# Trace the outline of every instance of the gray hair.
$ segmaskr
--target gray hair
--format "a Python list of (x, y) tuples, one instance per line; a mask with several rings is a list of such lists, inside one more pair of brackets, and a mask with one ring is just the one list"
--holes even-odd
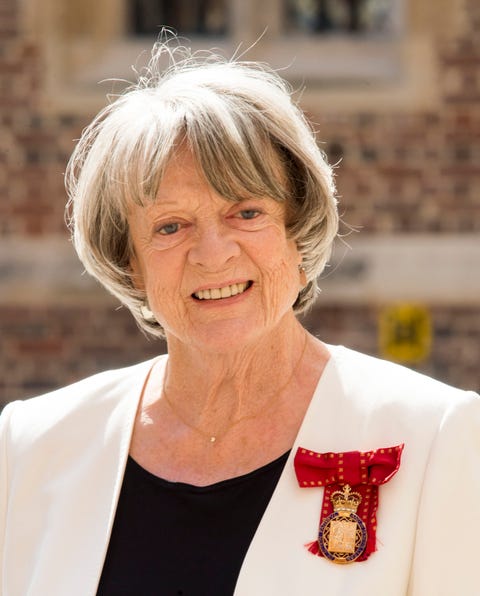
[[(268, 196), (286, 204), (287, 216), (286, 227), (288, 235), (296, 241), (307, 280), (293, 307), (296, 313), (304, 312), (312, 303), (318, 291), (317, 280), (329, 257), (338, 226), (338, 219), (332, 172), (316, 142), (314, 133), (301, 111), (292, 100), (289, 85), (265, 64), (226, 59), (211, 53), (193, 53), (187, 49), (158, 41), (154, 46), (148, 66), (140, 72), (137, 83), (101, 111), (84, 131), (70, 159), (66, 173), (66, 186), (69, 197), (67, 209), (74, 245), (80, 259), (88, 272), (97, 279), (131, 311), (141, 329), (163, 338), (163, 330), (157, 322), (147, 320), (141, 315), (146, 299), (145, 293), (135, 288), (130, 267), (132, 249), (128, 221), (128, 207), (132, 200), (141, 205), (155, 201), (164, 170), (175, 149), (185, 142), (198, 161), (206, 179), (216, 192), (232, 202), (251, 196)], [(166, 56), (170, 66), (160, 68)]]

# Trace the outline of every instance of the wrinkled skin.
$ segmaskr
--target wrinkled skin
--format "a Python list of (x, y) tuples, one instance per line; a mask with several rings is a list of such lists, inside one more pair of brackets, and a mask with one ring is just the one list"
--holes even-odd
[[(242, 348), (274, 329), (290, 311), (300, 289), (298, 266), (301, 260), (294, 241), (287, 238), (284, 221), (285, 210), (283, 205), (268, 197), (235, 203), (222, 198), (207, 184), (190, 152), (184, 149), (178, 152), (166, 169), (156, 202), (145, 206), (132, 205), (129, 222), (135, 254), (131, 260), (137, 286), (145, 289), (150, 307), (165, 330), (169, 343), (180, 342), (198, 349), (222, 352), (233, 347)], [(227, 299), (213, 300), (199, 300), (192, 295), (200, 289), (225, 287), (234, 282), (247, 282), (252, 285), (246, 292)]]
[[(166, 375), (155, 364), (146, 385), (136, 420), (130, 451), (135, 460), (151, 472), (168, 480), (204, 485), (242, 474), (262, 466), (290, 449), (328, 356), (326, 348), (299, 324), (292, 309), (303, 281), (298, 268), (301, 258), (294, 241), (285, 234), (285, 206), (269, 197), (246, 199), (238, 203), (226, 200), (217, 194), (205, 180), (191, 154), (184, 148), (179, 150), (166, 169), (156, 201), (144, 206), (132, 204), (129, 221), (134, 252), (130, 261), (136, 286), (146, 292), (150, 308), (166, 332), (169, 356)], [(215, 436), (215, 448), (211, 447), (210, 436)]]

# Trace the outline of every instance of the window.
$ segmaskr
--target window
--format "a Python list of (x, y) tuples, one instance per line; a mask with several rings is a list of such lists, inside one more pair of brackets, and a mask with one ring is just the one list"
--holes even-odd
[(188, 34), (199, 35), (225, 35), (228, 30), (226, 0), (128, 0), (130, 34), (134, 35), (157, 34), (162, 26), (167, 26), (172, 28), (182, 35)]
[[(162, 26), (170, 27), (186, 38), (185, 44), (201, 51), (215, 48), (226, 57), (244, 55), (246, 60), (261, 60), (280, 71), (299, 90), (307, 83), (308, 92), (302, 99), (304, 107), (314, 109), (321, 101), (349, 107), (353, 100), (352, 92), (356, 92), (356, 105), (371, 106), (374, 95), (378, 104), (416, 102), (419, 94), (427, 97), (432, 82), (424, 74), (434, 71), (428, 67), (428, 54), (416, 51), (415, 39), (405, 26), (406, 0), (112, 0), (101, 2), (97, 0), (49, 0), (57, 20), (45, 20), (45, 30), (39, 30), (38, 23), (44, 4), (42, 0), (23, 3), (29, 15), (29, 31), (47, 44), (50, 60), (47, 74), (49, 89), (46, 100), (51, 108), (65, 110), (68, 106), (90, 113), (103, 105), (105, 94), (121, 92), (123, 82), (136, 78), (131, 69), (138, 71), (148, 61), (149, 51)], [(403, 95), (399, 94), (397, 86), (403, 90)]]
[(288, 30), (305, 33), (338, 34), (336, 33), (359, 34), (383, 33), (392, 31), (393, 11), (395, 3), (391, 0), (286, 0), (286, 10)]

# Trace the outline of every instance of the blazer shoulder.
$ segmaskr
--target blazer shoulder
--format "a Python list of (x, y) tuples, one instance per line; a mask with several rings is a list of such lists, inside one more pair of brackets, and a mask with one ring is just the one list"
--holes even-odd
[(422, 409), (426, 408), (441, 409), (464, 402), (478, 401), (479, 397), (475, 392), (459, 389), (398, 364), (351, 350), (343, 347), (338, 347), (335, 351), (335, 358), (338, 371), (345, 391), (353, 396), (358, 395), (362, 396), (367, 395), (378, 403), (387, 402), (402, 402), (416, 409)]
[(88, 424), (95, 425), (97, 420), (102, 422), (123, 401), (138, 398), (151, 367), (157, 359), (153, 359), (132, 366), (101, 372), (59, 389), (24, 401), (15, 401), (6, 406), (0, 418), (4, 422), (0, 426), (3, 432), (7, 432), (12, 443), (32, 443), (45, 436), (55, 432), (57, 428), (67, 429), (69, 420), (73, 431), (76, 425)]

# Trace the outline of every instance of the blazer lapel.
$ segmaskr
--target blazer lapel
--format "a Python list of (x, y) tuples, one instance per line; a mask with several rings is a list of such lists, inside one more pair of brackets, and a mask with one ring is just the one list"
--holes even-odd
[[(39, 404), (39, 416), (50, 407), (54, 411), (58, 409), (59, 424), (54, 424), (38, 444), (36, 451), (28, 462), (23, 463), (25, 470), (21, 478), (12, 485), (12, 525), (17, 528), (10, 540), (16, 563), (16, 569), (6, 560), (6, 569), (12, 569), (12, 574), (6, 578), (6, 594), (26, 594), (33, 596), (93, 596), (96, 592), (107, 548), (125, 468), (136, 412), (144, 384), (153, 365), (151, 361), (130, 368), (101, 375), (56, 393)], [(44, 480), (37, 492), (32, 495), (30, 478), (40, 473)], [(24, 524), (25, 531), (17, 532), (19, 524)], [(52, 451), (54, 445), (63, 447)]]
[[(139, 403), (144, 387), (155, 361), (151, 361), (139, 367), (138, 373), (134, 377), (127, 378), (123, 384), (119, 386), (119, 394), (121, 398), (106, 421), (102, 450), (96, 452), (92, 458), (92, 469), (86, 474), (86, 478), (105, 476), (100, 489), (96, 493), (95, 504), (92, 511), (94, 517), (91, 521), (91, 526), (95, 529), (90, 536), (83, 552), (88, 558), (88, 565), (84, 568), (89, 571), (84, 576), (89, 579), (90, 584), (78, 592), (78, 596), (92, 595), (96, 593), (105, 558), (107, 551), (116, 511), (117, 504), (121, 489), (132, 436), (133, 428)], [(162, 357), (163, 363), (166, 364), (166, 357)]]
[[(296, 451), (299, 446), (319, 452), (346, 450), (345, 441), (347, 436), (352, 449), (359, 449), (361, 422), (355, 414), (349, 411), (338, 361), (338, 348), (329, 347), (332, 355), (321, 377), (283, 472), (245, 558), (235, 591), (235, 596), (249, 596), (254, 593), (269, 596), (307, 594), (336, 594), (335, 587), (345, 572), (345, 566), (336, 565), (307, 551), (304, 545), (316, 540), (324, 488), (301, 489), (298, 485), (294, 470), (293, 462)], [(349, 566), (349, 574), (358, 576), (369, 562)], [(358, 590), (353, 592), (338, 592), (360, 594), (364, 592)]]

